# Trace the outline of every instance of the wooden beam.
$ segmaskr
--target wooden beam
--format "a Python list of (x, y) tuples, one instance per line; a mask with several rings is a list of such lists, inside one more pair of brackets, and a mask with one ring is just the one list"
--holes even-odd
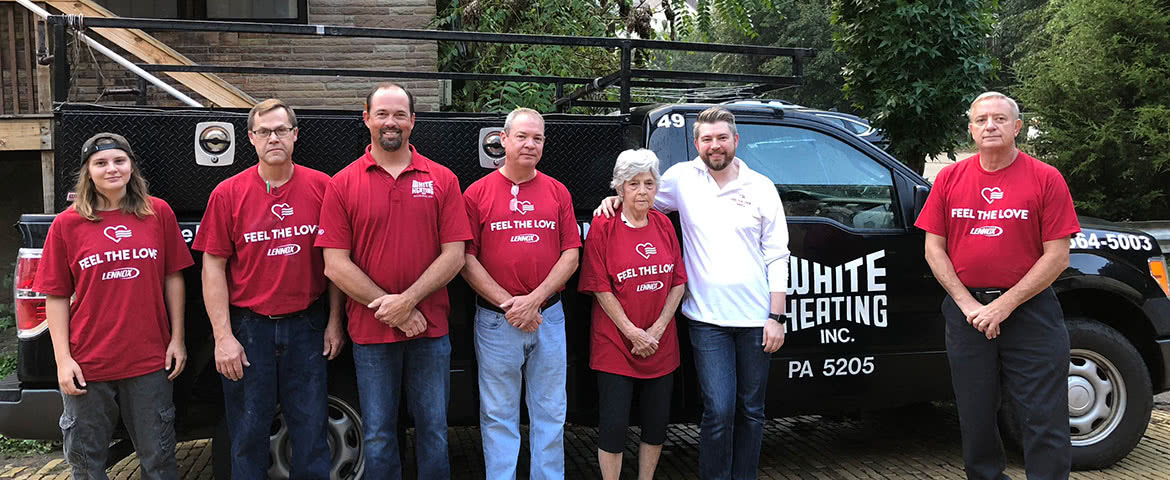
[(52, 118), (21, 117), (0, 119), (0, 151), (25, 150), (52, 150), (52, 122)]
[[(115, 29), (103, 28), (91, 30), (107, 40), (127, 51), (146, 63), (155, 64), (172, 64), (195, 65), (191, 60), (152, 36), (138, 29)], [(183, 72), (168, 72), (167, 74), (187, 87), (221, 107), (249, 108), (258, 102), (249, 95), (214, 74)], [(114, 17), (118, 16), (91, 0), (75, 0), (73, 1), (47, 1), (49, 5), (63, 13), (97, 17)]]
[[(36, 107), (33, 112), (42, 113), (52, 112), (52, 96), (50, 67), (34, 62), (33, 66), (35, 74)], [(35, 51), (32, 58), (35, 58), (36, 52), (41, 51), (41, 38), (35, 35), (36, 30), (35, 25), (39, 22), (44, 21), (32, 14), (34, 38), (36, 45)], [(49, 35), (46, 24), (46, 29), (44, 50), (49, 52), (48, 41)]]
[(55, 155), (53, 150), (46, 150), (41, 152), (42, 185), (43, 201), (43, 213), (48, 214), (56, 213), (55, 202)]

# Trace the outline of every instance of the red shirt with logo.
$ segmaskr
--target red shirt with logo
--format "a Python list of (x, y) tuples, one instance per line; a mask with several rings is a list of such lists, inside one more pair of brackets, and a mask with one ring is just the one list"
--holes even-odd
[(500, 286), (514, 296), (529, 294), (545, 280), (563, 251), (581, 246), (581, 239), (576, 224), (572, 200), (568, 190), (558, 181), (540, 172), (532, 179), (517, 185), (497, 170), (474, 182), (464, 194), (473, 237), (467, 248), (468, 253), (476, 256), (487, 272)]
[(249, 168), (220, 183), (212, 193), (192, 248), (227, 259), (227, 276), (231, 305), (246, 308), (264, 315), (281, 315), (303, 310), (324, 293), (327, 286), (322, 251), (312, 245), (319, 233), (318, 222), (322, 200), (330, 178), (321, 172), (297, 164), (289, 181), (279, 187), (269, 188), (256, 168)]
[(33, 287), (35, 291), (48, 295), (67, 297), (77, 294), (70, 306), (69, 329), (70, 353), (87, 381), (109, 381), (135, 377), (165, 369), (165, 351), (171, 339), (171, 329), (163, 294), (164, 278), (193, 264), (193, 260), (179, 229), (175, 215), (167, 203), (155, 197), (150, 197), (155, 214), (142, 218), (116, 210), (98, 212), (102, 220), (95, 222), (84, 219), (71, 206), (57, 216), (50, 227)]
[[(579, 281), (579, 290), (583, 292), (610, 292), (616, 297), (630, 321), (638, 328), (647, 329), (659, 318), (671, 288), (685, 283), (687, 277), (674, 227), (665, 214), (650, 210), (646, 227), (634, 228), (626, 225), (619, 216), (608, 218), (601, 216), (595, 217), (589, 229)], [(632, 344), (620, 331), (595, 298), (592, 310), (591, 356), (590, 365), (595, 370), (637, 378), (657, 378), (674, 371), (679, 366), (679, 349), (675, 320), (668, 323), (655, 353), (645, 358), (634, 356), (630, 351)]]
[(1009, 288), (1019, 282), (1043, 254), (1043, 242), (1065, 238), (1081, 230), (1068, 188), (1061, 174), (1053, 167), (1021, 152), (1009, 167), (992, 172), (982, 169), (977, 155), (944, 168), (937, 177), (923, 210), (916, 221), (916, 226), (926, 231), (946, 238), (948, 255), (961, 282), (968, 288)]
[[(418, 154), (411, 145), (411, 164), (395, 178), (378, 166), (367, 147), (365, 154), (335, 175), (327, 188), (321, 214), (322, 233), (315, 242), (318, 247), (349, 250), (353, 262), (376, 284), (388, 293), (398, 294), (410, 287), (439, 256), (441, 243), (464, 242), (471, 237), (457, 177), (448, 169)], [(420, 336), (408, 337), (400, 330), (376, 320), (373, 310), (351, 298), (347, 300), (348, 331), (353, 341), (362, 344), (389, 343), (424, 337), (440, 337), (448, 333), (449, 298), (444, 286), (423, 299), (416, 307), (427, 320), (427, 328)]]

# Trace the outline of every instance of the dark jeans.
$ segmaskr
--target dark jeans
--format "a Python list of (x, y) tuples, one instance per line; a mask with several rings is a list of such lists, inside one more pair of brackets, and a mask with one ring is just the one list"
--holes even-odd
[(1001, 383), (1021, 421), (1022, 440), (1028, 479), (1065, 479), (1069, 477), (1071, 458), (1070, 430), (1068, 413), (1067, 380), (1070, 351), (1069, 340), (1060, 305), (1053, 291), (1046, 289), (1017, 308), (1001, 325), (1000, 336), (990, 341), (970, 324), (949, 295), (943, 302), (942, 309), (946, 322), (946, 345), (960, 421), (965, 469), (969, 480), (1007, 479), (1003, 472), (1006, 462), (996, 420), (1000, 402)]
[(688, 319), (691, 343), (704, 407), (701, 423), (699, 465), (701, 479), (756, 479), (765, 421), (765, 397), (771, 356), (763, 351), (762, 343), (763, 328), (723, 327)]
[(72, 468), (72, 479), (108, 479), (105, 471), (110, 441), (120, 414), (138, 454), (142, 479), (178, 479), (175, 446), (174, 420), (175, 410), (172, 400), (172, 386), (164, 369), (150, 374), (125, 379), (101, 382), (87, 382), (87, 394), (75, 396), (63, 394), (64, 411), (59, 420), (64, 439), (63, 446), (65, 459)]
[(322, 354), (328, 314), (320, 301), (304, 312), (286, 318), (272, 319), (244, 309), (232, 308), (232, 331), (242, 346), (250, 364), (239, 381), (233, 381), (221, 376), (225, 400), (225, 414), (231, 438), (233, 480), (268, 479), (271, 429), (279, 402), (287, 428), (291, 449), (289, 457), (291, 479), (322, 479), (330, 476), (331, 456), (327, 436), (327, 359)]
[(436, 338), (423, 338), (384, 344), (353, 344), (353, 351), (364, 429), (365, 469), (367, 478), (402, 479), (401, 460), (399, 456), (398, 431), (399, 401), (404, 389), (409, 414), (414, 419), (418, 478), (440, 480), (450, 478), (447, 435), (447, 414), (450, 391), (450, 344), (448, 335)]

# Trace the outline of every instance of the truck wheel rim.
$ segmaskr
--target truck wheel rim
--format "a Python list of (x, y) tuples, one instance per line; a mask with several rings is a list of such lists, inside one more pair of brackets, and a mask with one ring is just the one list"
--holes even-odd
[(1071, 349), (1068, 380), (1071, 442), (1074, 447), (1092, 445), (1105, 439), (1117, 428), (1123, 417), (1127, 402), (1125, 384), (1120, 372), (1113, 363), (1100, 354), (1089, 350)]
[[(359, 413), (345, 401), (333, 396), (328, 396), (327, 436), (331, 454), (331, 479), (348, 479), (361, 478), (364, 470), (364, 450), (361, 418)], [(279, 411), (273, 423), (270, 439), (270, 458), (272, 462), (269, 469), (269, 479), (288, 479), (290, 474), (290, 464), (291, 448), (289, 431), (282, 415)]]

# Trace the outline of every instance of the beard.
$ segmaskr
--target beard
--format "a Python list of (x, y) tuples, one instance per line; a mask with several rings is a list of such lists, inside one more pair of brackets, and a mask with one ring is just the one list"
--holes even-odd
[(711, 159), (709, 155), (700, 157), (706, 166), (707, 165), (710, 170), (715, 171), (721, 171), (729, 166), (734, 158), (734, 152), (730, 152), (724, 151), (722, 159)]
[[(399, 129), (383, 129), (379, 138), (379, 144), (382, 149), (386, 151), (396, 151), (403, 147), (404, 141), (403, 132)], [(391, 132), (397, 133), (396, 137), (389, 138), (384, 135)]]

